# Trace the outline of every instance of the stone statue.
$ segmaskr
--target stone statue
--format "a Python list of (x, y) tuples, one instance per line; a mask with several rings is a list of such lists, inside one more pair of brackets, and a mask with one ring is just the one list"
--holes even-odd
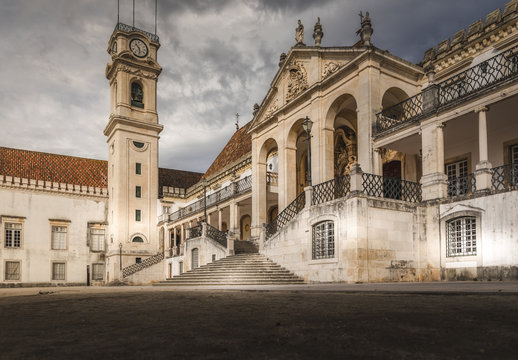
[(260, 108), (258, 104), (256, 102), (253, 107), (253, 116), (255, 117), (258, 112)]
[(297, 44), (295, 45), (301, 46), (305, 46), (304, 42), (303, 44), (304, 38), (304, 27), (300, 19), (298, 21), (298, 26), (296, 29), (296, 34), (295, 38), (297, 42)]
[(287, 55), (284, 52), (280, 54), (279, 63), (279, 67), (281, 67), (284, 63), (286, 59)]
[(365, 17), (362, 18), (361, 25), (360, 35), (364, 45), (367, 46), (372, 46), (372, 45), (370, 41), (373, 31), (371, 24), (371, 20), (368, 12), (367, 11)]
[(318, 46), (318, 48), (321, 44), (321, 39), (323, 38), (324, 34), (322, 30), (322, 26), (320, 22), (320, 18), (318, 16), (318, 20), (314, 27), (314, 30), (313, 37), (315, 40), (315, 46)]

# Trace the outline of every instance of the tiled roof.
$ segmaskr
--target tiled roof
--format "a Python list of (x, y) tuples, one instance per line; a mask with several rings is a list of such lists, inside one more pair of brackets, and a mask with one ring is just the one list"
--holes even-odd
[(161, 192), (162, 186), (167, 186), (181, 188), (187, 188), (198, 182), (201, 178), (203, 174), (201, 173), (179, 170), (171, 169), (159, 168), (159, 188)]
[[(107, 187), (107, 170), (108, 168), (107, 161), (39, 152), (33, 151), (0, 147), (0, 174), (2, 175), (23, 178), (79, 185), (95, 187)], [(187, 171), (159, 168), (159, 190), (164, 186), (168, 186), (186, 188), (198, 182), (203, 174)]]
[(251, 124), (250, 121), (237, 131), (236, 131), (206, 172), (204, 176), (208, 177), (223, 169), (228, 165), (247, 154), (251, 153), (252, 146), (251, 135), (246, 132)]
[(107, 161), (53, 154), (24, 150), (0, 147), (0, 174), (8, 176), (31, 179), (95, 187), (107, 187)]

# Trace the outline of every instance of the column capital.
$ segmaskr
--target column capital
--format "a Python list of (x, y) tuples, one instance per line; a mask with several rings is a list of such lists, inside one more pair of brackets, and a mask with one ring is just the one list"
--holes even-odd
[(485, 106), (479, 106), (474, 109), (474, 112), (478, 113), (482, 112), (486, 112), (490, 110), (489, 109), (488, 107), (484, 105)]

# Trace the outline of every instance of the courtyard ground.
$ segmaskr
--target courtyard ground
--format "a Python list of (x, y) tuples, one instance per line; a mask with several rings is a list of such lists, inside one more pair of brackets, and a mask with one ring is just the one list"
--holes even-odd
[(377, 359), (515, 359), (518, 352), (518, 283), (514, 282), (470, 283), (392, 284), (228, 287), (180, 288), (156, 287), (84, 288), (44, 288), (0, 289), (0, 359), (82, 358), (95, 359), (128, 358), (151, 359), (155, 358), (186, 359), (349, 359), (354, 358)]

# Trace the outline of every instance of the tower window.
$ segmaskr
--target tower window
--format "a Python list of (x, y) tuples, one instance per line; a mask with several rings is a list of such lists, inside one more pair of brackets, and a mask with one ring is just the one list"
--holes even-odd
[(136, 196), (137, 198), (141, 198), (142, 194), (141, 186), (136, 186)]
[(135, 212), (135, 221), (141, 221), (141, 210), (137, 209)]
[(142, 173), (142, 169), (140, 168), (142, 168), (141, 163), (136, 163), (136, 174), (140, 175)]
[(143, 93), (142, 86), (139, 84), (135, 82), (134, 81), (131, 85), (131, 105), (136, 107), (143, 108), (144, 108), (143, 99)]

